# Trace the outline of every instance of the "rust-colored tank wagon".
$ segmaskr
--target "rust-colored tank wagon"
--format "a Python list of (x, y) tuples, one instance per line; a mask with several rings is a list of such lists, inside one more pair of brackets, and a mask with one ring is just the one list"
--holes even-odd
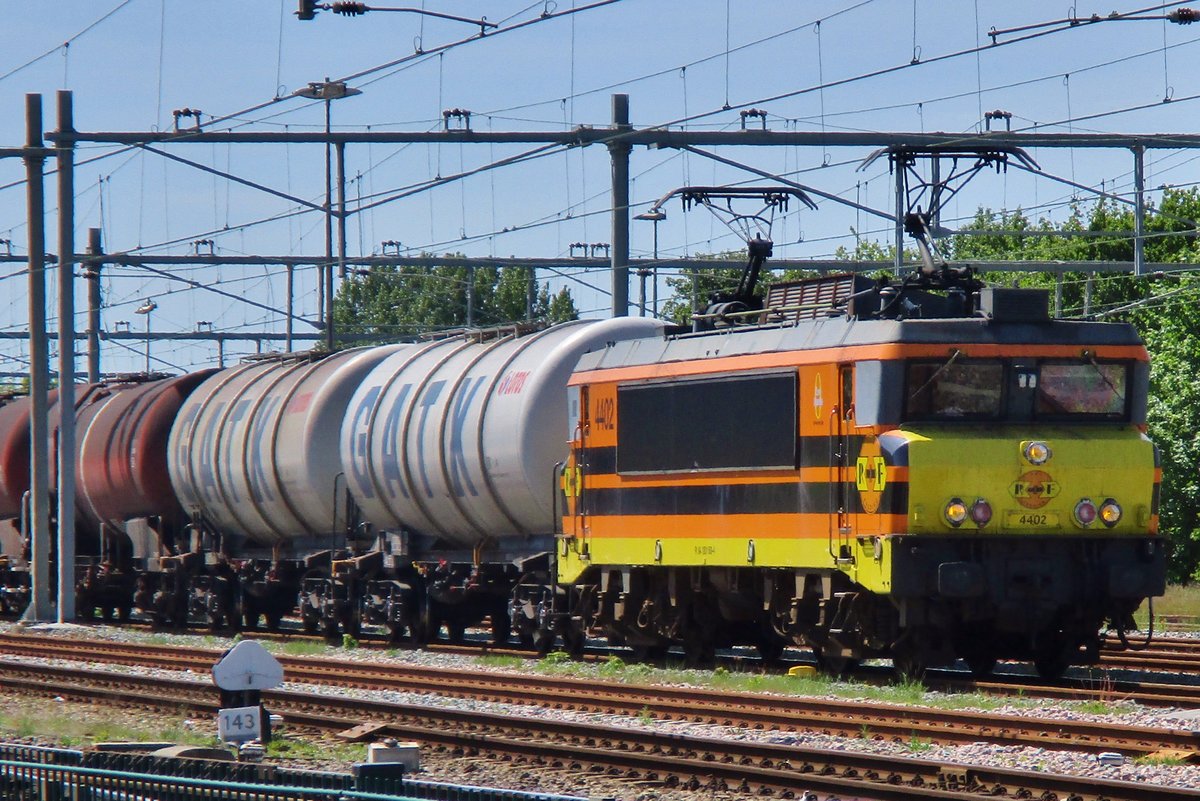
[[(23, 495), (30, 490), (30, 433), (32, 402), (28, 397), (20, 397), (0, 408), (0, 519), (20, 518)], [(49, 408), (53, 409), (57, 399), (57, 392), (52, 390), (48, 395)]]
[(142, 517), (176, 517), (180, 510), (167, 471), (167, 442), (171, 427), (180, 408), (192, 391), (216, 370), (207, 370), (166, 379), (98, 384), (87, 389), (77, 416), (78, 465), (77, 470), (78, 514), (97, 529), (105, 523), (116, 524)]

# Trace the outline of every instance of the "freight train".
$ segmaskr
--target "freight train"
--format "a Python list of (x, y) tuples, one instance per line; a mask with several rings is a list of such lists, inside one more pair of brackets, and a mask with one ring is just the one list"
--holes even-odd
[[(126, 376), (78, 392), (79, 612), (126, 616), (136, 607), (166, 625), (199, 618), (215, 626), (276, 626), (283, 616), (298, 615), (307, 629), (337, 635), (370, 623), (419, 642), (487, 623), (495, 640), (578, 652), (588, 637), (603, 636), (648, 658), (678, 646), (690, 661), (704, 662), (720, 647), (751, 644), (771, 659), (792, 643), (810, 646), (825, 669), (839, 673), (863, 658), (885, 657), (908, 675), (960, 658), (982, 675), (999, 659), (1030, 659), (1046, 677), (1094, 659), (1105, 625), (1127, 630), (1140, 603), (1164, 592), (1165, 545), (1158, 533), (1159, 462), (1145, 431), (1149, 357), (1129, 325), (1051, 319), (1044, 291), (985, 288), (965, 270), (944, 267), (895, 282), (844, 274), (773, 286), (765, 304), (716, 303), (697, 332), (641, 318), (572, 322), (540, 330), (472, 332), (415, 343), (254, 359), (232, 368), (174, 377)], [(24, 544), (21, 509), (28, 486), (28, 400), (0, 406), (0, 516), (9, 519), (4, 597), (19, 608)]]

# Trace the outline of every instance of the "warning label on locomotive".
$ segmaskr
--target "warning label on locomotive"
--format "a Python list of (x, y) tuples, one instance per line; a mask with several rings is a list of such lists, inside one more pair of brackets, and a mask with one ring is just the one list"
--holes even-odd
[(1053, 479), (1051, 475), (1041, 470), (1034, 470), (1023, 473), (1010, 487), (1010, 494), (1020, 505), (1028, 509), (1038, 509), (1046, 505), (1050, 500), (1059, 495), (1061, 489), (1060, 484)]

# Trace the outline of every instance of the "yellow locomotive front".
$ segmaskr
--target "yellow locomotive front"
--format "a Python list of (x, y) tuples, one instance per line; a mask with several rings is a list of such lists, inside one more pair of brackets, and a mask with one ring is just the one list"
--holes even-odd
[[(900, 613), (901, 635), (891, 649), (916, 664), (944, 662), (960, 655), (976, 673), (987, 673), (998, 658), (1031, 659), (1042, 675), (1057, 676), (1071, 663), (1093, 661), (1104, 624), (1127, 628), (1141, 600), (1162, 593), (1165, 573), (1164, 548), (1158, 537), (1157, 499), (1160, 476), (1156, 449), (1144, 433), (1147, 363), (1140, 345), (1114, 343), (1085, 346), (961, 346), (940, 359), (914, 358), (903, 362), (904, 424), (879, 436), (878, 447), (889, 468), (904, 477), (906, 526), (886, 537), (890, 559), (886, 587), (875, 587), (889, 596)], [(1089, 326), (1094, 337), (1110, 338), (1122, 327)]]

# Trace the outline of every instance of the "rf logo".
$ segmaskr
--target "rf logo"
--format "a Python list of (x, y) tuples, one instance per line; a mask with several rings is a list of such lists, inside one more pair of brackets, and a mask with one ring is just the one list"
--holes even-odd
[(855, 482), (864, 511), (869, 514), (877, 512), (879, 508), (882, 494), (886, 486), (886, 462), (880, 451), (878, 442), (872, 439), (865, 442), (855, 463)]
[(1010, 487), (1010, 495), (1022, 506), (1029, 509), (1037, 509), (1046, 505), (1052, 498), (1057, 497), (1061, 489), (1060, 485), (1046, 472), (1039, 470), (1033, 470), (1022, 473)]
[(563, 469), (561, 481), (563, 494), (570, 498), (574, 498), (580, 495), (582, 487), (582, 471), (580, 467), (576, 465), (569, 465)]

